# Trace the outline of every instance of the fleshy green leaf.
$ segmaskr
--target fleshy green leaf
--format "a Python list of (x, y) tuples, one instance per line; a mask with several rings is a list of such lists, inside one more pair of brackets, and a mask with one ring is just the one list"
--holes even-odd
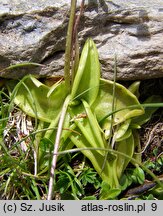
[(28, 76), (22, 80), (15, 88), (14, 99), (15, 104), (19, 106), (24, 112), (30, 116), (35, 117), (36, 117), (41, 120), (46, 122), (50, 122), (54, 120), (58, 121), (59, 115), (63, 104), (67, 94), (67, 92), (65, 88), (65, 83), (63, 82), (55, 84), (50, 88), (40, 82), (35, 78), (31, 76)]
[(101, 130), (98, 123), (96, 118), (94, 114), (92, 112), (89, 105), (86, 101), (82, 100), (86, 113), (88, 118), (89, 124), (93, 134), (97, 144), (98, 143), (99, 143), (98, 147), (104, 148), (105, 146), (104, 140), (102, 138), (101, 134)]
[(118, 142), (122, 141), (128, 138), (132, 135), (132, 130), (129, 128), (122, 136), (116, 139), (117, 143)]
[[(86, 106), (86, 110), (81, 103), (79, 106), (72, 107), (70, 112), (73, 117), (73, 120), (77, 126), (80, 130), (80, 133), (83, 134), (79, 137), (82, 138), (84, 136), (89, 143), (89, 147), (99, 148), (97, 147), (105, 148), (106, 144), (102, 138), (100, 128), (98, 125), (98, 123), (95, 117), (92, 113), (90, 109), (88, 104), (85, 101), (84, 104)], [(104, 151), (98, 151), (99, 153), (103, 155), (105, 154)], [(79, 111), (81, 112), (77, 112), (77, 110)], [(81, 116), (86, 115), (83, 117)], [(92, 123), (93, 121), (93, 125)]]
[(100, 78), (100, 66), (98, 58), (98, 54), (97, 49), (92, 39), (88, 39), (85, 44), (83, 49), (82, 52), (80, 60), (78, 69), (73, 83), (71, 95), (72, 97), (72, 99), (81, 99), (81, 98), (85, 100), (91, 105), (95, 100), (98, 94)]
[[(123, 153), (132, 158), (133, 157), (134, 149), (135, 145), (134, 147), (134, 139), (132, 135), (129, 138), (117, 143), (116, 146), (117, 144), (116, 150)], [(122, 177), (121, 176), (121, 175), (127, 166), (130, 161), (130, 159), (123, 156), (119, 155), (117, 159), (117, 164), (116, 166), (118, 178)]]
[[(118, 179), (116, 173), (116, 156), (112, 154), (108, 154), (108, 159), (105, 164), (103, 171), (102, 172), (103, 162), (105, 158), (105, 157), (96, 150), (83, 150), (82, 152), (91, 162), (97, 172), (103, 180), (108, 182), (111, 188), (112, 187), (118, 187), (119, 183), (118, 184)], [(81, 148), (92, 147), (92, 145), (88, 142), (84, 136), (80, 136), (75, 134), (71, 134), (70, 138), (71, 140), (77, 148)]]
[[(116, 125), (126, 120), (136, 116), (141, 115), (145, 112), (144, 111), (140, 104), (135, 95), (134, 95), (122, 85), (116, 83), (115, 90), (115, 110), (121, 110), (114, 114), (114, 125)], [(112, 97), (113, 82), (107, 80), (101, 79), (100, 83), (100, 87), (98, 96), (93, 104), (91, 108), (95, 113), (98, 121), (100, 122), (112, 114), (111, 112), (112, 108), (113, 96)], [(134, 105), (138, 107), (137, 108), (133, 108), (129, 107)]]
[(130, 85), (128, 89), (131, 93), (133, 93), (138, 99), (140, 94), (139, 91), (140, 81), (136, 81)]
[(127, 133), (125, 132), (130, 130), (128, 130), (131, 120), (129, 119), (127, 120), (120, 125), (116, 126), (118, 127), (117, 130), (116, 129), (113, 135), (113, 140), (116, 141), (121, 141), (122, 137)]

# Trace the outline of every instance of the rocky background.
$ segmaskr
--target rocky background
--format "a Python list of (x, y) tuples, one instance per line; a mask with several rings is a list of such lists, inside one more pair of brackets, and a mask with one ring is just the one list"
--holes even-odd
[[(82, 16), (79, 28), (79, 37), (81, 49), (87, 37), (92, 37), (96, 44), (98, 49), (102, 70), (102, 75), (104, 78), (113, 79), (114, 58), (116, 53), (117, 58), (118, 80), (136, 80), (163, 77), (163, 1), (161, 0), (87, 0), (86, 2), (84, 15)], [(68, 22), (69, 18), (70, 0), (27, 0), (0, 0), (0, 77), (11, 78), (20, 78), (29, 73), (35, 74), (41, 77), (55, 75), (63, 75), (65, 43)], [(2, 70), (10, 65), (26, 61), (36, 62), (45, 65), (44, 67), (27, 67), (15, 70), (6, 71)], [(78, 7), (81, 2), (78, 0)]]

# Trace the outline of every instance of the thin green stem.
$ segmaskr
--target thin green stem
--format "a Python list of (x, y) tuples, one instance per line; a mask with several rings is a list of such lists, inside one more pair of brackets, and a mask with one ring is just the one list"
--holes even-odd
[(17, 69), (27, 67), (32, 67), (33, 66), (38, 67), (42, 67), (45, 65), (41, 64), (32, 62), (22, 62), (24, 63), (19, 63), (15, 64), (3, 69), (4, 70), (0, 70), (0, 73), (4, 72), (4, 71)]
[(73, 33), (73, 37), (72, 48), (71, 53), (74, 57), (74, 61), (72, 61), (72, 71), (71, 69), (72, 75), (71, 73), (72, 77), (72, 82), (74, 81), (78, 67), (79, 63), (79, 48), (78, 33), (78, 28), (80, 21), (80, 19), (84, 11), (84, 8), (85, 0), (83, 0), (81, 1), (80, 12), (78, 16), (77, 16), (75, 21), (74, 24)]
[[(33, 148), (34, 152), (34, 175), (37, 175), (38, 171), (38, 166), (40, 154), (39, 156), (39, 144), (41, 140), (42, 136), (42, 133), (37, 133), (35, 136), (34, 143), (33, 141), (34, 147), (33, 145), (34, 149)], [(44, 128), (44, 122), (40, 121), (38, 125), (38, 128), (36, 129), (41, 130)]]
[(74, 20), (75, 18), (76, 4), (76, 0), (71, 0), (71, 7), (70, 18), (68, 27), (66, 43), (65, 58), (64, 72), (65, 84), (68, 91), (69, 93), (70, 91), (71, 78), (70, 71), (71, 54), (72, 43), (73, 31)]

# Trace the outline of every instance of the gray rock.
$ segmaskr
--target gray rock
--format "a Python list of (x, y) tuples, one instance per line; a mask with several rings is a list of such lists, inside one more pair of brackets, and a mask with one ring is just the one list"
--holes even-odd
[[(79, 29), (79, 39), (81, 48), (88, 37), (92, 37), (96, 43), (99, 53), (100, 60), (102, 67), (102, 77), (109, 79), (113, 79), (115, 54), (117, 57), (117, 79), (122, 80), (129, 80), (144, 79), (158, 77), (163, 77), (163, 1), (161, 0), (111, 0), (87, 0), (86, 4), (84, 16), (82, 17)], [(65, 43), (66, 34), (69, 16), (70, 0), (39, 0), (35, 1), (31, 0), (0, 0), (0, 76), (8, 78), (19, 78), (29, 73), (35, 74), (40, 76), (63, 75)], [(35, 62), (43, 64), (43, 67), (26, 67), (16, 70), (4, 71), (3, 69), (12, 64), (28, 61)]]

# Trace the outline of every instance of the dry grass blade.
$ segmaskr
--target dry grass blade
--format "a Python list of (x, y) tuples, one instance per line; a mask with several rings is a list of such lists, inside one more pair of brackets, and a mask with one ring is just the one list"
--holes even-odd
[(63, 125), (66, 113), (70, 98), (70, 97), (69, 95), (66, 99), (64, 104), (63, 107), (60, 118), (58, 126), (58, 128), (55, 141), (53, 155), (51, 168), (49, 184), (49, 187), (47, 200), (51, 200), (52, 198), (53, 187), (54, 179), (54, 173), (56, 168), (58, 153), (57, 155), (60, 142), (61, 135), (63, 127)]

